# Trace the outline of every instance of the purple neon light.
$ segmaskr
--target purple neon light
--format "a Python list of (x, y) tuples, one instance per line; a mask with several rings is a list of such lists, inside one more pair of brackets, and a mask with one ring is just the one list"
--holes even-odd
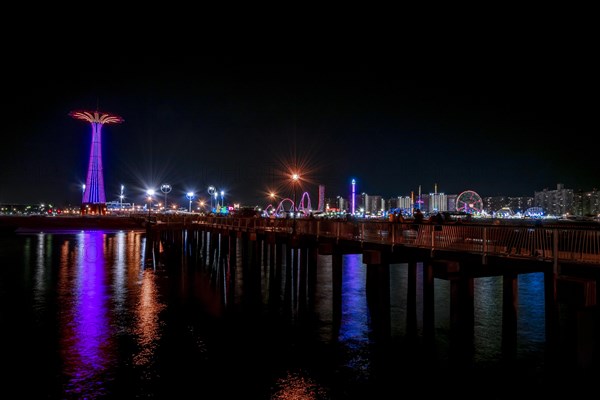
[(352, 179), (352, 187), (351, 212), (353, 216), (355, 213), (355, 207), (356, 189), (356, 180), (354, 179)]
[(290, 210), (293, 211), (301, 211), (306, 212), (312, 209), (311, 203), (310, 196), (308, 192), (304, 192), (301, 197), (300, 201), (298, 205), (294, 204), (293, 200), (289, 198), (285, 198), (280, 201), (276, 208), (271, 204), (267, 205), (264, 210), (265, 212), (273, 208), (275, 209), (275, 214), (278, 214), (284, 211), (284, 203), (291, 203)]
[(89, 122), (92, 126), (92, 137), (86, 184), (82, 202), (95, 204), (102, 203), (106, 203), (105, 191), (103, 175), (102, 154), (102, 145), (101, 136), (103, 124), (116, 123), (120, 123), (124, 120), (119, 116), (106, 113), (82, 111), (74, 111), (68, 114), (74, 118)]
[(310, 197), (308, 192), (304, 192), (302, 195), (300, 200), (299, 205), (296, 206), (296, 210), (306, 212), (312, 210), (312, 207)]
[[(109, 286), (107, 281), (104, 242), (105, 234), (99, 230), (80, 234), (77, 240), (77, 252), (76, 269), (62, 285), (70, 291), (62, 293), (64, 309), (62, 313), (61, 334), (61, 349), (62, 360), (68, 380), (65, 384), (66, 393), (80, 398), (81, 393), (100, 393), (105, 385), (104, 377), (108, 366), (115, 361), (113, 356), (107, 349), (111, 348), (111, 335)], [(61, 268), (68, 268), (70, 261), (65, 260)]]

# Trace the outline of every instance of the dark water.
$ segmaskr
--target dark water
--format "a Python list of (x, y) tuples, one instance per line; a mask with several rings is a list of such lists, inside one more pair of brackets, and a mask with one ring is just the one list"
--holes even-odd
[(482, 278), (475, 281), (475, 334), (470, 362), (455, 363), (451, 356), (449, 282), (435, 279), (435, 343), (426, 345), (422, 337), (422, 308), (418, 300), (416, 336), (407, 333), (407, 269), (405, 264), (390, 265), (389, 307), (372, 306), (366, 292), (366, 268), (360, 255), (346, 255), (343, 259), (341, 306), (336, 308), (333, 298), (331, 257), (319, 255), (315, 277), (306, 289), (301, 272), (284, 261), (280, 270), (266, 263), (249, 265), (243, 262), (244, 253), (238, 248), (235, 268), (231, 269), (224, 254), (209, 254), (207, 247), (174, 256), (163, 248), (150, 248), (143, 232), (85, 231), (2, 235), (0, 245), (0, 317), (3, 372), (0, 390), (14, 398), (77, 399), (140, 398), (375, 399), (441, 395), (468, 398), (518, 398), (553, 393), (560, 388), (575, 394), (585, 382), (565, 372), (548, 374), (546, 370), (543, 277), (540, 273), (524, 275), (519, 278), (518, 345), (515, 357), (507, 363), (501, 352), (502, 278)]

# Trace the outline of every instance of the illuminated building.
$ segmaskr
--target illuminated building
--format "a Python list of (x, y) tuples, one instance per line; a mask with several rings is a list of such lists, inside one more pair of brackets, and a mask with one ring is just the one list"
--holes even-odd
[(318, 210), (316, 211), (323, 212), (325, 209), (325, 186), (323, 185), (319, 185), (318, 200)]
[(434, 186), (434, 193), (429, 193), (429, 206), (428, 211), (431, 213), (443, 212), (448, 210), (447, 205), (448, 199), (447, 201), (447, 196), (443, 193), (439, 193), (437, 190), (437, 183)]

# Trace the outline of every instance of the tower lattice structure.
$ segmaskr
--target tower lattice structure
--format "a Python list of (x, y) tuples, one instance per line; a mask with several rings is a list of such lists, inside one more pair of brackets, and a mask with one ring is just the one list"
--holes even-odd
[(112, 114), (104, 113), (97, 111), (73, 111), (68, 114), (74, 118), (86, 121), (90, 123), (92, 127), (92, 136), (90, 153), (85, 188), (82, 201), (82, 213), (87, 214), (104, 214), (106, 211), (106, 199), (104, 183), (102, 153), (102, 126), (105, 124), (115, 124), (123, 122), (122, 117)]

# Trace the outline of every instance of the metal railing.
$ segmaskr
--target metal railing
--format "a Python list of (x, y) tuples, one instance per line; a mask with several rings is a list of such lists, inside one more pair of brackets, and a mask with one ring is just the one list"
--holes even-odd
[[(480, 254), (486, 256), (506, 256), (565, 262), (600, 264), (600, 226), (554, 225), (517, 224), (466, 223), (416, 224), (410, 221), (401, 223), (397, 222), (365, 220), (317, 219), (301, 218), (296, 220), (296, 234), (307, 235), (396, 246), (416, 247), (434, 250), (445, 250)], [(293, 219), (283, 219), (201, 216), (186, 222), (217, 228), (242, 231), (292, 233)]]

